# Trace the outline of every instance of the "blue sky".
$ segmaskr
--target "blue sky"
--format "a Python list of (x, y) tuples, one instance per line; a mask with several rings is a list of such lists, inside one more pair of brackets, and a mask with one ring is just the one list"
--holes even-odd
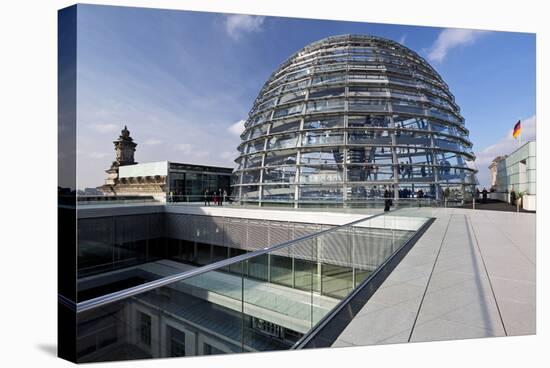
[(77, 98), (78, 188), (102, 185), (106, 170), (114, 158), (113, 141), (126, 123), (138, 145), (135, 159), (139, 162), (165, 160), (203, 164), (232, 166), (239, 140), (240, 121), (245, 118), (262, 85), (277, 66), (293, 53), (309, 43), (331, 35), (351, 33), (377, 35), (400, 42), (425, 57), (446, 81), (460, 106), (478, 158), (476, 162), (482, 186), (488, 183), (488, 164), (496, 155), (509, 153), (518, 145), (511, 137), (511, 129), (517, 120), (523, 120), (524, 141), (535, 138), (535, 34), (498, 32), (306, 19), (250, 16), (107, 6), (78, 5)]

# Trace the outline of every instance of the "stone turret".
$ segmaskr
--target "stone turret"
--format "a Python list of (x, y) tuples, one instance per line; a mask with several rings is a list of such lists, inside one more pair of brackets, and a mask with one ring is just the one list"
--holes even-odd
[(130, 132), (125, 125), (118, 139), (114, 141), (116, 156), (116, 160), (112, 163), (112, 167), (117, 166), (115, 167), (121, 166), (135, 164), (134, 157), (135, 150), (137, 145), (130, 136)]
[(135, 164), (134, 155), (137, 145), (130, 136), (130, 132), (125, 125), (118, 139), (113, 142), (115, 147), (115, 161), (113, 161), (110, 168), (105, 172), (108, 174), (104, 185), (99, 189), (106, 193), (113, 192), (112, 186), (116, 185), (118, 181), (119, 167), (122, 166)]

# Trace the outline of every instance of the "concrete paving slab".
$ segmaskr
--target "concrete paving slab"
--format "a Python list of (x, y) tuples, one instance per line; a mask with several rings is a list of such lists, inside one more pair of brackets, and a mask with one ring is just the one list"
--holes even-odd
[(504, 336), (504, 329), (496, 305), (491, 297), (488, 297), (475, 300), (469, 304), (465, 305), (439, 317), (439, 318), (450, 321), (463, 324), (468, 326), (482, 328), (494, 332), (496, 336)]
[(376, 311), (357, 316), (353, 321), (344, 331), (340, 336), (338, 340), (343, 340), (356, 345), (370, 345), (378, 343), (396, 334), (406, 330), (410, 330), (415, 321), (416, 315), (415, 309), (419, 304), (420, 298), (377, 310)]
[(489, 211), (453, 208), (413, 208), (396, 211), (405, 216), (434, 216), (436, 220), (343, 332), (335, 342), (335, 346), (361, 345), (442, 340), (532, 334), (536, 332), (536, 272), (535, 215), (528, 213)]
[(466, 339), (472, 338), (493, 337), (498, 336), (492, 331), (481, 328), (469, 326), (463, 324), (445, 320), (443, 319), (433, 319), (419, 326), (420, 328), (415, 330), (410, 342), (435, 341), (447, 340)]
[(424, 286), (404, 282), (396, 284), (383, 288), (377, 293), (377, 297), (376, 299), (377, 303), (388, 305), (393, 305), (401, 303), (410, 300), (414, 298), (417, 299), (422, 296), (425, 290)]

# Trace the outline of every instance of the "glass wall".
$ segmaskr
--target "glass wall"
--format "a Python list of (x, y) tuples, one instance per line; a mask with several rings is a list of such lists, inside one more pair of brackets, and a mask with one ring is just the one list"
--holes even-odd
[[(169, 185), (166, 192), (173, 195), (169, 196), (173, 202), (187, 201), (185, 202), (199, 201), (203, 201), (205, 190), (210, 193), (224, 191), (229, 195), (231, 189), (230, 185), (231, 177), (230, 173), (221, 174), (217, 173), (213, 173), (187, 172), (178, 170), (169, 172), (168, 179)], [(245, 166), (245, 158), (242, 159), (242, 167), (253, 167), (255, 160), (258, 156), (249, 158)], [(196, 170), (201, 172), (201, 169)]]
[[(236, 201), (262, 203), (264, 198), (251, 193), (269, 193), (265, 198), (267, 202), (276, 199), (283, 203), (298, 206), (305, 201), (309, 203), (332, 200), (343, 205), (368, 201), (370, 196), (363, 194), (381, 185), (422, 189), (423, 193), (432, 200), (441, 200), (442, 186), (452, 185), (460, 187), (462, 191), (471, 191), (475, 181), (473, 165), (466, 164), (475, 159), (460, 110), (444, 81), (427, 62), (413, 51), (393, 41), (373, 36), (356, 36), (347, 35), (327, 38), (310, 44), (281, 64), (261, 90), (246, 122), (237, 160), (239, 165), (234, 174), (237, 179), (232, 189)], [(282, 182), (299, 186), (295, 191), (289, 186), (286, 194), (276, 195), (270, 186)], [(249, 169), (261, 166), (270, 167), (263, 176), (251, 175)], [(399, 193), (394, 190), (394, 200), (401, 200)], [(250, 190), (252, 185), (258, 186), (257, 190)], [(339, 183), (339, 188), (331, 186)]]

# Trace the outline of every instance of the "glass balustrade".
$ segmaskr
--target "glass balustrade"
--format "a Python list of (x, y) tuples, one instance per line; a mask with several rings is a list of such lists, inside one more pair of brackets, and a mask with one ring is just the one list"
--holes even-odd
[[(215, 250), (221, 260), (202, 267), (187, 265), (185, 271), (175, 274), (165, 271), (167, 276), (142, 285), (135, 286), (113, 293), (99, 296), (93, 295), (77, 304), (77, 349), (79, 362), (91, 362), (132, 359), (203, 355), (290, 349), (306, 336), (359, 286), (369, 282), (369, 277), (375, 272), (426, 223), (428, 217), (398, 216), (391, 213), (377, 215), (345, 225), (334, 227), (285, 243), (247, 253)], [(182, 266), (174, 259), (163, 261), (162, 266), (167, 269)], [(155, 271), (162, 275), (161, 267)]]

